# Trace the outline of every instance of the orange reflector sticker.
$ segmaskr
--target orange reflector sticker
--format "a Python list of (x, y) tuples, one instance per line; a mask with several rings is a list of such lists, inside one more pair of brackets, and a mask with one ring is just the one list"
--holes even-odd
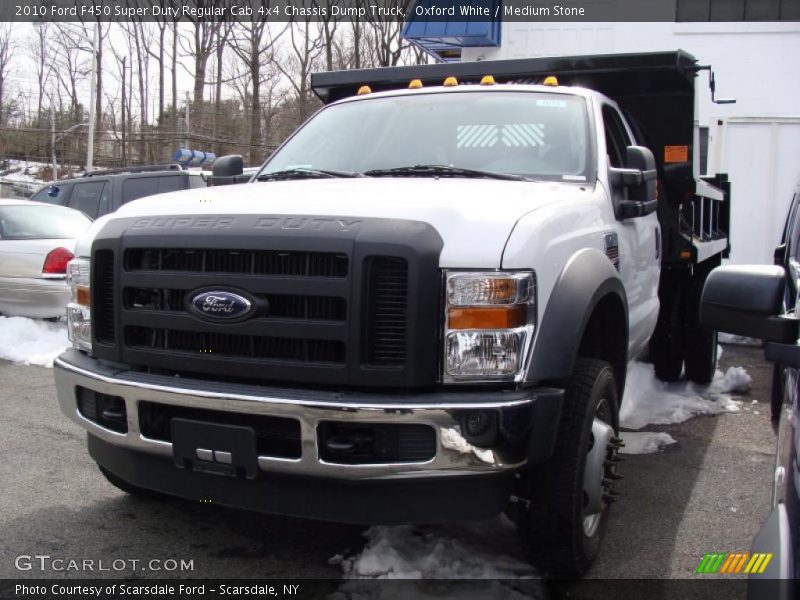
[(523, 326), (526, 321), (526, 306), (521, 305), (512, 307), (485, 307), (463, 308), (449, 308), (449, 329), (503, 329)]
[(688, 146), (664, 146), (664, 163), (673, 163), (688, 162)]

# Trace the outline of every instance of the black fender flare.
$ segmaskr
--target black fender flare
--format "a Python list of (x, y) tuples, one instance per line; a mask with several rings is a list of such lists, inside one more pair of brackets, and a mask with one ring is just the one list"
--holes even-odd
[[(566, 263), (559, 276), (540, 319), (532, 356), (529, 365), (526, 380), (537, 382), (565, 379), (572, 374), (583, 336), (592, 313), (602, 299), (611, 294), (618, 297), (624, 309), (625, 323), (624, 339), (626, 358), (628, 339), (628, 312), (627, 297), (619, 273), (605, 254), (594, 247), (577, 251)], [(625, 371), (616, 374), (620, 396), (623, 390)]]

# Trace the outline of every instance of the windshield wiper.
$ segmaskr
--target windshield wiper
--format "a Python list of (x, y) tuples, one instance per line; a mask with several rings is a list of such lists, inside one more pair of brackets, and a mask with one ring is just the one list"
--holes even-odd
[(392, 176), (448, 176), (497, 179), (505, 180), (524, 181), (531, 181), (531, 179), (521, 175), (502, 173), (464, 168), (447, 165), (416, 165), (412, 166), (383, 169), (377, 169), (366, 171), (364, 175), (375, 177)]
[(288, 179), (319, 178), (346, 178), (363, 177), (363, 174), (355, 172), (331, 170), (301, 167), (296, 167), (258, 175), (256, 179), (260, 181), (281, 180)]

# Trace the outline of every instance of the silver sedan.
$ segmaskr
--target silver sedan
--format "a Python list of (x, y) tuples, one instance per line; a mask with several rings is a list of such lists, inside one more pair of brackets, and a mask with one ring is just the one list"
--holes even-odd
[(56, 318), (64, 315), (71, 294), (65, 282), (66, 264), (72, 259), (77, 239), (91, 224), (91, 220), (81, 212), (67, 208), (23, 200), (0, 200), (0, 314), (7, 316), (20, 316), (38, 318)]

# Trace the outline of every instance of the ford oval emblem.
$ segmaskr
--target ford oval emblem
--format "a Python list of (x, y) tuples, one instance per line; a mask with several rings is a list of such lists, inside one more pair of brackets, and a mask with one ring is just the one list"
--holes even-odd
[(190, 297), (188, 304), (189, 310), (200, 318), (213, 321), (233, 321), (242, 320), (250, 316), (254, 309), (253, 303), (247, 298), (240, 294), (229, 291), (215, 289), (200, 292)]

